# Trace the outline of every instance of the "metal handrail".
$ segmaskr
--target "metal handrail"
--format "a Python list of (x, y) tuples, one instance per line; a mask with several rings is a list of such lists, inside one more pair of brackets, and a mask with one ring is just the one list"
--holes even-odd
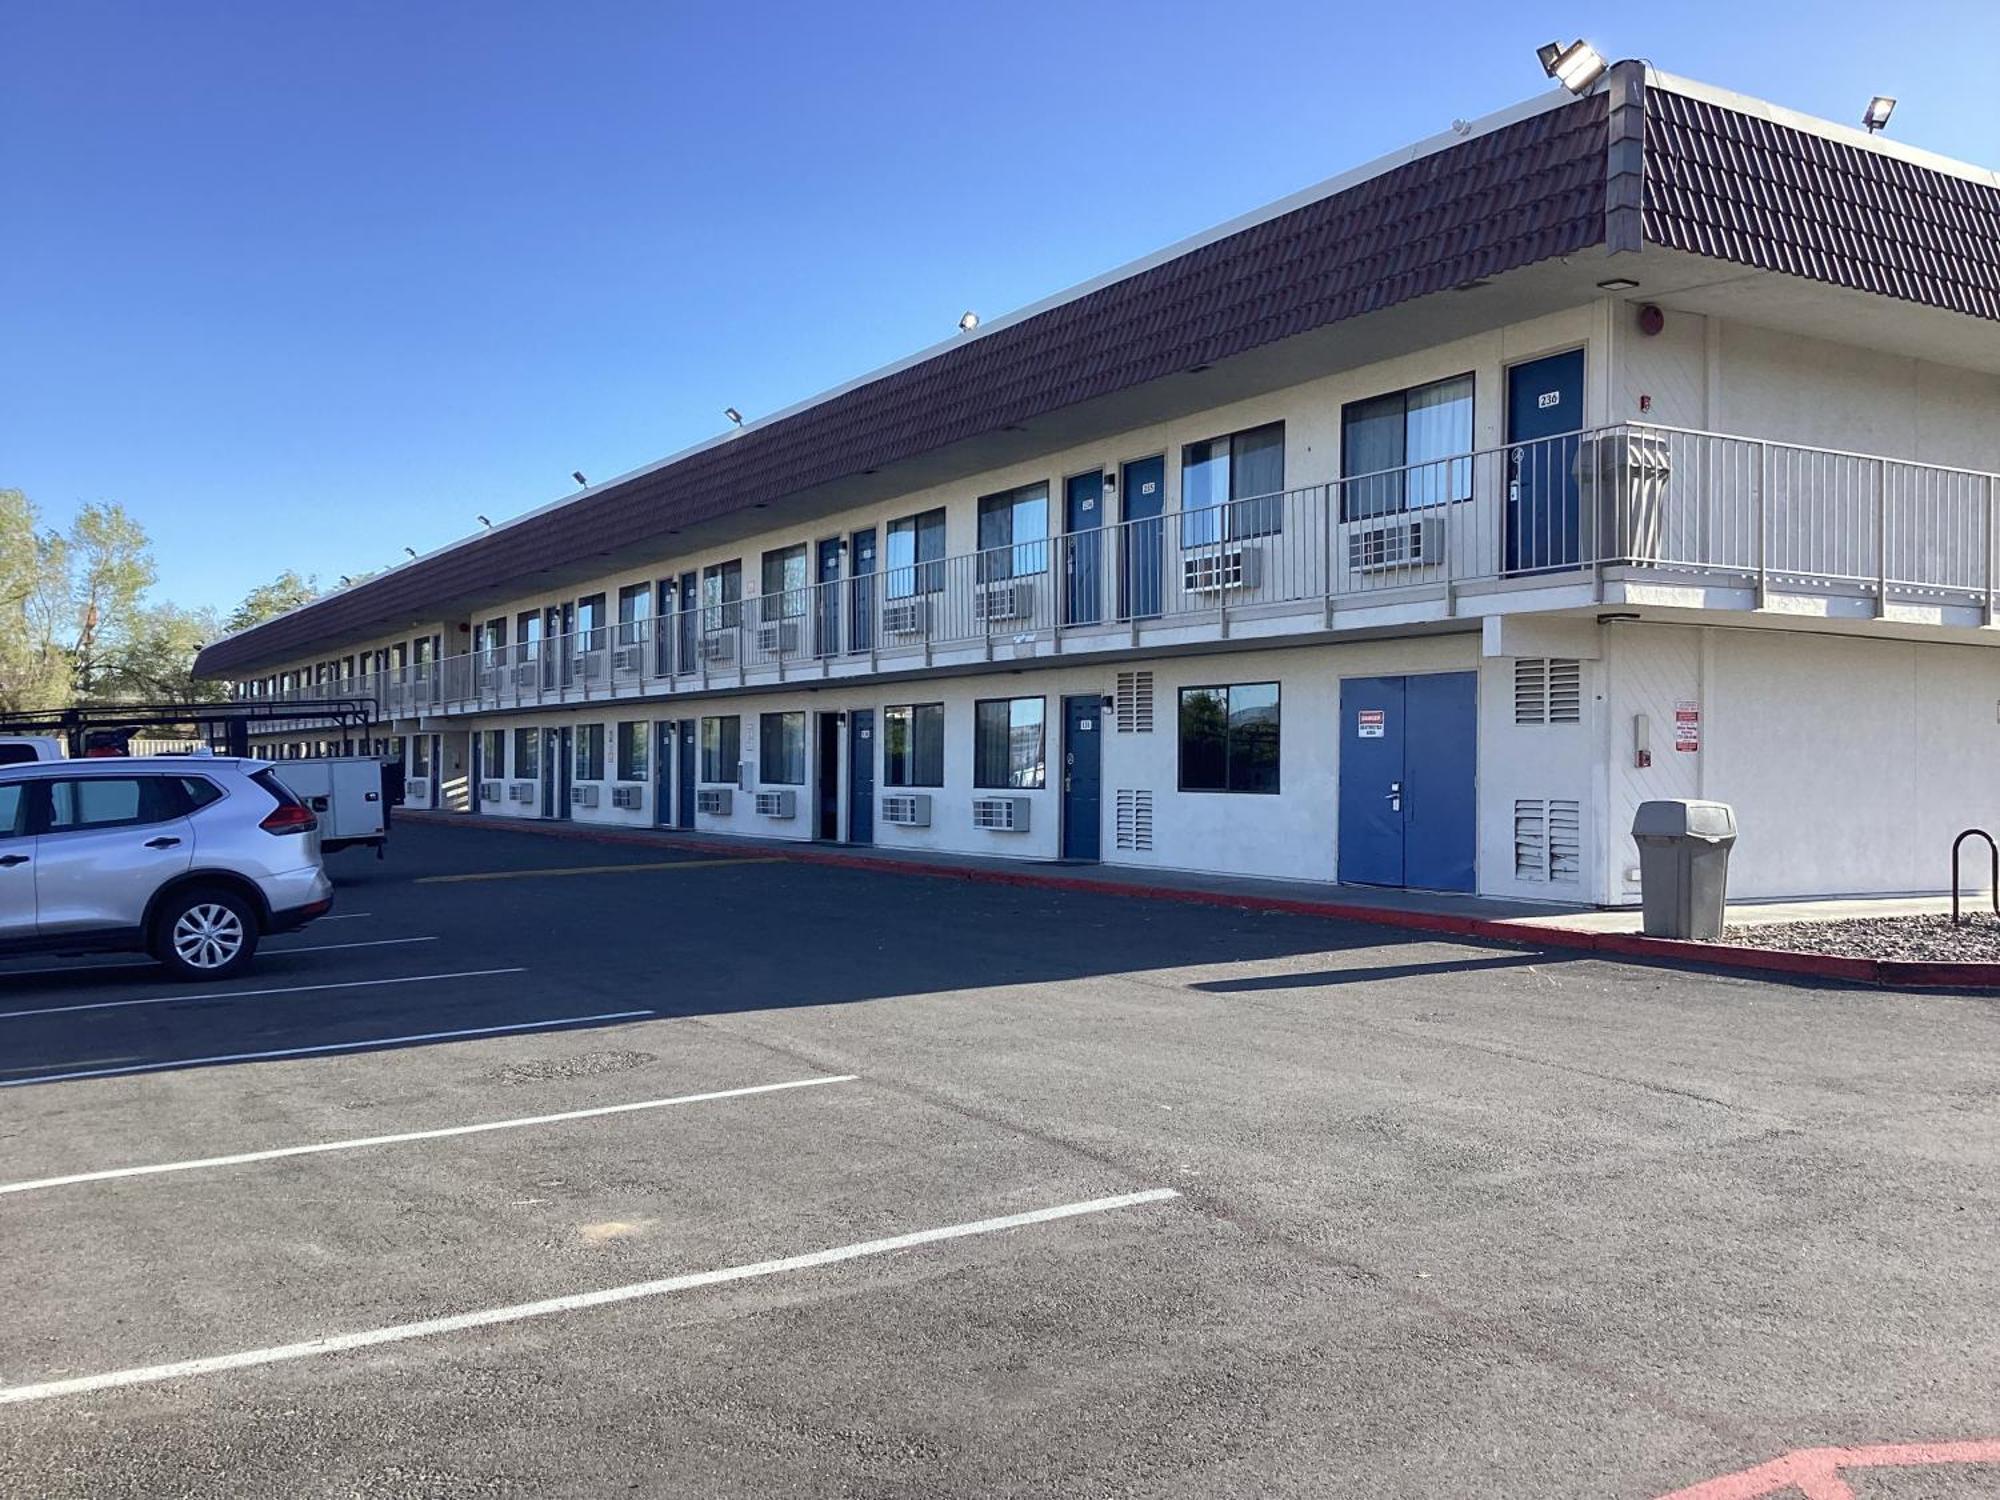
[(1989, 894), (1996, 917), (2000, 917), (2000, 845), (1990, 833), (1977, 827), (1963, 830), (1955, 839), (1952, 846), (1952, 921), (1954, 926), (1968, 925), (1970, 918), (1961, 919), (1961, 890), (1960, 857), (1962, 847), (1967, 840), (1976, 837), (1984, 840), (1989, 847), (1992, 862)]

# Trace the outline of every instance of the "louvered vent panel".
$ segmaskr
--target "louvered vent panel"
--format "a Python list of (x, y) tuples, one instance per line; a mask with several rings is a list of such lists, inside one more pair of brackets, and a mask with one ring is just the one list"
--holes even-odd
[(1581, 662), (1575, 659), (1550, 659), (1547, 664), (1548, 700), (1548, 723), (1579, 723), (1581, 719)]
[(1148, 853), (1153, 847), (1153, 792), (1143, 789), (1121, 789), (1116, 792), (1116, 822), (1115, 841), (1117, 849)]
[(1154, 727), (1154, 673), (1150, 670), (1119, 671), (1116, 680), (1115, 707), (1115, 724), (1118, 731), (1124, 733), (1140, 732), (1151, 733)]
[(1514, 806), (1514, 862), (1516, 879), (1532, 881), (1545, 881), (1548, 877), (1547, 815), (1545, 803), (1540, 799), (1517, 799)]
[(1520, 724), (1539, 724), (1547, 722), (1548, 663), (1541, 658), (1519, 658), (1515, 663), (1514, 698), (1515, 723)]
[(1547, 805), (1547, 845), (1548, 877), (1551, 882), (1579, 883), (1581, 870), (1580, 827), (1580, 806), (1577, 800), (1552, 799)]

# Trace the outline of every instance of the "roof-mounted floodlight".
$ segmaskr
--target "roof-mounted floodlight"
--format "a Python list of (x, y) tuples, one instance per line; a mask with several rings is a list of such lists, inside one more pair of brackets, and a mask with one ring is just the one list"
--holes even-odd
[(961, 317), (958, 322), (958, 326), (961, 332), (970, 332), (977, 328), (980, 320), (976, 312), (968, 310)]
[(1879, 132), (1885, 128), (1889, 121), (1897, 102), (1895, 98), (1886, 96), (1873, 96), (1862, 118), (1862, 123), (1871, 134)]
[(1582, 95), (1606, 72), (1608, 65), (1600, 54), (1584, 40), (1579, 39), (1565, 48), (1555, 41), (1537, 48), (1537, 56), (1548, 76), (1557, 80), (1573, 94)]
[(573, 480), (581, 487), (588, 487), (588, 481), (582, 471), (573, 471), (572, 476)]
[(734, 425), (740, 428), (745, 420), (739, 410), (732, 406), (725, 408), (724, 416)]

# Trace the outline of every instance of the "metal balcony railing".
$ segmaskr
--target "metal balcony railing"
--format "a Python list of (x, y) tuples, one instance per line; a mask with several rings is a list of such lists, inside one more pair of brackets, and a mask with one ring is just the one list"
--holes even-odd
[(2000, 565), (2000, 479), (1988, 473), (1644, 424), (1624, 424), (1374, 472), (1313, 486), (904, 565), (747, 599), (688, 601), (672, 613), (297, 689), (299, 696), (374, 695), (387, 718), (593, 699), (783, 677), (857, 661), (890, 666), (966, 649), (1006, 655), (1063, 637), (1162, 638), (1175, 627), (1266, 618), (1282, 634), (1284, 616), (1307, 614), (1299, 629), (1323, 630), (1340, 607), (1401, 598), (1452, 600), (1469, 588), (1550, 582), (1622, 568), (1716, 579), (1756, 590), (1841, 591), (1868, 598), (1969, 605), (1993, 622)]

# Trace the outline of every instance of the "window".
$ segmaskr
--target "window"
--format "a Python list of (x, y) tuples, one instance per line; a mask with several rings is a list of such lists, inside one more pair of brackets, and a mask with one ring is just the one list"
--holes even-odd
[(701, 780), (710, 783), (736, 783), (740, 775), (740, 720), (737, 715), (702, 718), (701, 724)]
[[(409, 774), (416, 778), (429, 778), (432, 770), (432, 737), (428, 735), (417, 735), (412, 738)], [(323, 756), (326, 752), (326, 745), (322, 741), (317, 752)]]
[(542, 629), (541, 615), (535, 611), (526, 611), (519, 614), (516, 621), (516, 659), (523, 664), (538, 660)]
[(617, 779), (623, 782), (643, 782), (648, 775), (648, 738), (650, 726), (646, 721), (626, 721), (616, 725), (616, 759)]
[(599, 723), (577, 725), (575, 740), (575, 779), (582, 781), (603, 781), (605, 771), (605, 726)]
[(1041, 696), (1000, 700), (981, 700), (974, 705), (974, 786), (983, 789), (1039, 789), (1045, 785), (1045, 701)]
[(652, 586), (646, 582), (621, 588), (618, 598), (618, 645), (625, 646), (642, 645), (647, 638), (646, 626), (651, 614), (652, 598)]
[(759, 727), (760, 781), (765, 784), (786, 785), (804, 785), (806, 778), (806, 741), (805, 714), (800, 711), (762, 714)]
[(1342, 416), (1343, 519), (1358, 520), (1471, 498), (1474, 376), (1468, 374), (1344, 406)]
[(508, 622), (504, 616), (487, 621), (485, 628), (486, 665), (496, 668), (506, 660)]
[(606, 596), (600, 593), (579, 600), (577, 605), (576, 626), (578, 634), (578, 650), (591, 651), (602, 650), (606, 643), (604, 628), (605, 622)]
[(939, 787), (943, 786), (944, 710), (942, 703), (885, 707), (884, 714), (884, 782), (891, 787)]
[(539, 776), (540, 731), (532, 728), (523, 728), (514, 730), (514, 764), (513, 773), (516, 778), (533, 780)]
[(979, 498), (978, 512), (979, 579), (986, 582), (1036, 574), (1047, 571), (1048, 487), (1045, 482)]
[(886, 552), (886, 593), (888, 598), (907, 598), (923, 593), (939, 592), (944, 588), (945, 512), (942, 507), (891, 522), (887, 529)]
[(807, 608), (808, 568), (806, 545), (801, 543), (789, 547), (767, 551), (762, 556), (761, 578), (763, 599), (760, 604), (759, 620), (771, 621), (802, 616)]
[(481, 765), (482, 779), (503, 779), (506, 775), (506, 734), (504, 730), (482, 731), (481, 754)]
[[(27, 784), (21, 781), (0, 785), (0, 838), (16, 837), (24, 833), (26, 826), (25, 816)], [(26, 872), (32, 876), (32, 868)]]
[(178, 794), (167, 790), (167, 777), (104, 776), (50, 782), (50, 833), (156, 822), (180, 814)]
[(1274, 683), (1184, 688), (1180, 696), (1180, 790), (1275, 794), (1279, 791), (1280, 745), (1279, 685)]
[(740, 560), (711, 565), (703, 571), (701, 583), (702, 629), (706, 632), (735, 628), (741, 624), (742, 566)]
[(1280, 422), (1183, 447), (1181, 500), (1183, 546), (1192, 546), (1279, 533), (1283, 525), (1284, 425)]

